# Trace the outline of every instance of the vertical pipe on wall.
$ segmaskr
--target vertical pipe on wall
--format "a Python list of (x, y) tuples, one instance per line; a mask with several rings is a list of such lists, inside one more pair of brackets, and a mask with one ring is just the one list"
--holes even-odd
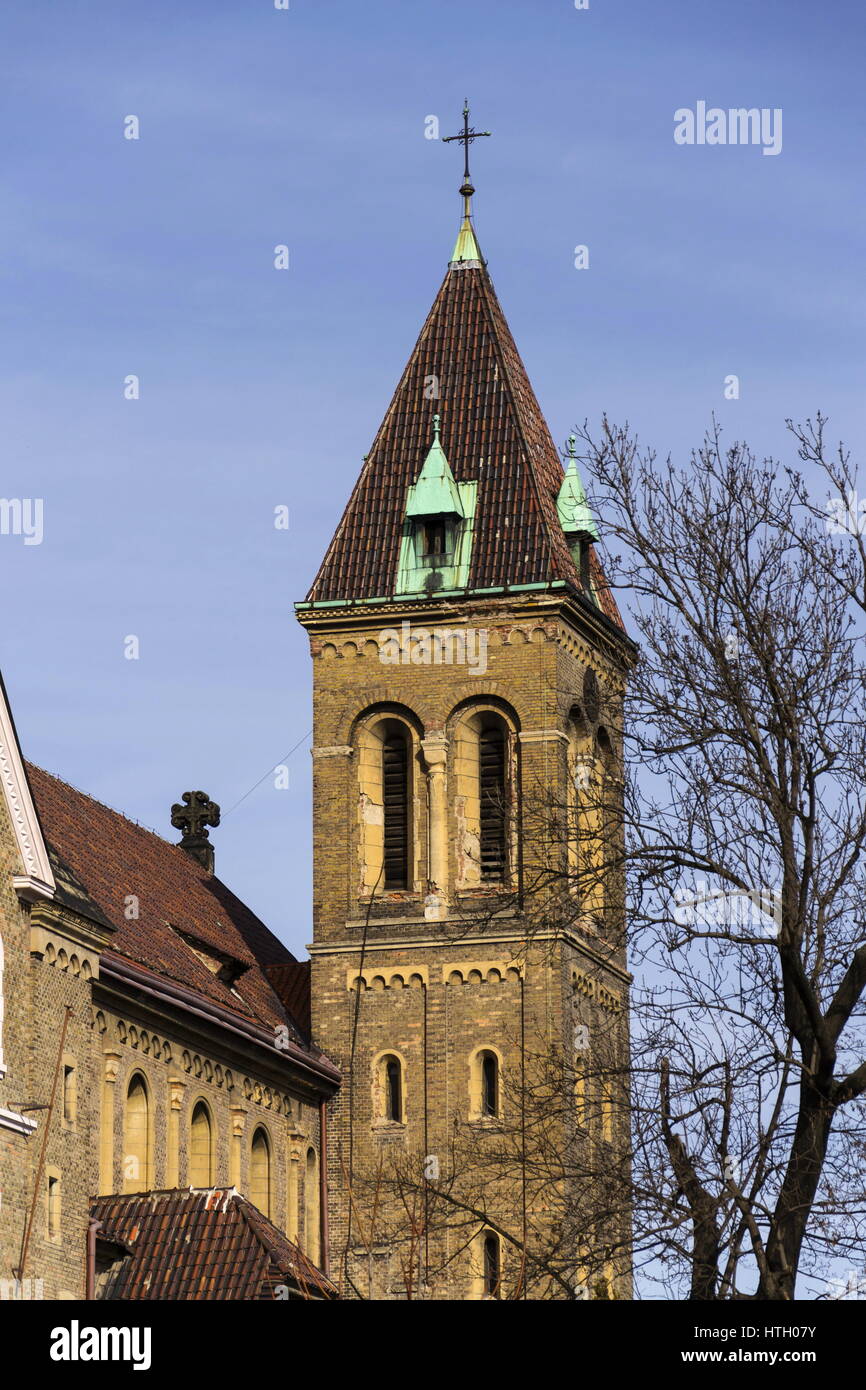
[(320, 1203), (320, 1256), (321, 1268), (326, 1277), (330, 1277), (329, 1237), (328, 1194), (327, 1168), (328, 1162), (327, 1137), (327, 1102), (323, 1099), (320, 1103), (320, 1146), (319, 1169)]

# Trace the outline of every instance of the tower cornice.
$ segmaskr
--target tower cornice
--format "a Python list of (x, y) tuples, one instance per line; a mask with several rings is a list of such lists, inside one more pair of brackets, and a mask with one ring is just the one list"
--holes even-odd
[(451, 599), (419, 596), (404, 600), (389, 598), (321, 604), (308, 602), (296, 605), (296, 617), (312, 638), (347, 637), (377, 628), (391, 629), (405, 622), (432, 629), (486, 623), (492, 626), (531, 622), (542, 623), (556, 617), (616, 665), (628, 671), (638, 658), (638, 646), (594, 604), (563, 584), (551, 585), (514, 586), (499, 593), (467, 590)]

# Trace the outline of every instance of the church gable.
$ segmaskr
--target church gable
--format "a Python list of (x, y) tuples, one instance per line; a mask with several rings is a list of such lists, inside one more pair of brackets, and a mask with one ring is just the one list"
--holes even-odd
[(21, 897), (31, 900), (53, 896), (55, 888), (54, 874), (29, 784), (5, 687), (0, 676), (0, 781), (20, 864), (20, 871), (12, 877), (15, 888)]

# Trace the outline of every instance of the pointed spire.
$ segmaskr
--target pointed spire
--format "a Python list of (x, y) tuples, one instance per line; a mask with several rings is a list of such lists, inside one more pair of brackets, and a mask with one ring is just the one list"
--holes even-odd
[(471, 222), (470, 200), (471, 194), (465, 197), (466, 210), (449, 263), (449, 267), (464, 268), (477, 268), (484, 264)]
[(440, 417), (436, 413), (433, 418), (434, 438), (416, 483), (410, 487), (406, 509), (406, 517), (454, 516), (464, 517), (464, 509), (456, 483), (440, 440)]
[(474, 268), (484, 265), (472, 224), (471, 198), (475, 191), (469, 172), (469, 146), (474, 139), (491, 135), (488, 131), (476, 132), (469, 125), (469, 109), (468, 99), (464, 102), (463, 115), (463, 131), (455, 135), (443, 138), (443, 143), (459, 141), (464, 145), (464, 177), (460, 192), (464, 202), (464, 212), (463, 219), (449, 264), (449, 268)]
[(557, 510), (560, 522), (566, 537), (584, 535), (596, 541), (600, 538), (596, 523), (588, 503), (577, 465), (576, 450), (576, 436), (570, 435), (568, 441), (568, 466), (557, 499)]

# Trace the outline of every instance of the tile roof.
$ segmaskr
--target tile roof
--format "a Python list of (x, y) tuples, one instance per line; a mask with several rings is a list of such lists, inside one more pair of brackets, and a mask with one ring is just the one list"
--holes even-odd
[[(456, 482), (479, 480), (479, 494), (469, 584), (470, 589), (562, 580), (580, 591), (581, 581), (557, 515), (557, 496), (564, 477), (563, 467), (502, 311), (486, 266), (448, 269), (309, 594), (308, 601), (373, 598), (394, 594), (407, 488), (416, 481), (432, 441), (432, 415), (438, 410), (442, 423), (442, 443)], [(596, 555), (592, 556), (593, 579), (605, 614), (619, 627), (623, 625)], [(439, 398), (431, 399), (431, 379), (438, 381)]]
[(266, 966), (266, 973), (271, 984), (291, 1016), (308, 1037), (311, 1027), (311, 998), (310, 961), (292, 961)]
[(327, 1299), (338, 1297), (337, 1290), (296, 1245), (234, 1188), (173, 1190), (97, 1197), (91, 1204), (91, 1216), (102, 1223), (98, 1238), (130, 1248), (133, 1254), (119, 1262), (118, 1273), (102, 1296), (115, 1300), (271, 1300), (285, 1296), (278, 1286), (286, 1286), (290, 1298)]
[[(27, 764), (27, 775), (42, 828), (55, 862), (65, 865), (65, 883), (76, 886), (80, 910), (108, 921), (115, 930), (105, 960), (119, 956), (268, 1029), (287, 1023), (299, 1045), (305, 1047), (309, 1024), (298, 1020), (267, 976), (271, 966), (298, 967), (293, 955), (229, 889), (181, 849), (33, 764)], [(198, 942), (205, 957), (209, 948), (245, 968), (232, 987), (209, 968), (193, 948)], [(310, 977), (299, 970), (293, 996), (297, 1010), (308, 1020), (309, 1004), (303, 1000), (303, 981)], [(138, 919), (128, 920), (124, 910), (130, 894), (138, 898)]]

